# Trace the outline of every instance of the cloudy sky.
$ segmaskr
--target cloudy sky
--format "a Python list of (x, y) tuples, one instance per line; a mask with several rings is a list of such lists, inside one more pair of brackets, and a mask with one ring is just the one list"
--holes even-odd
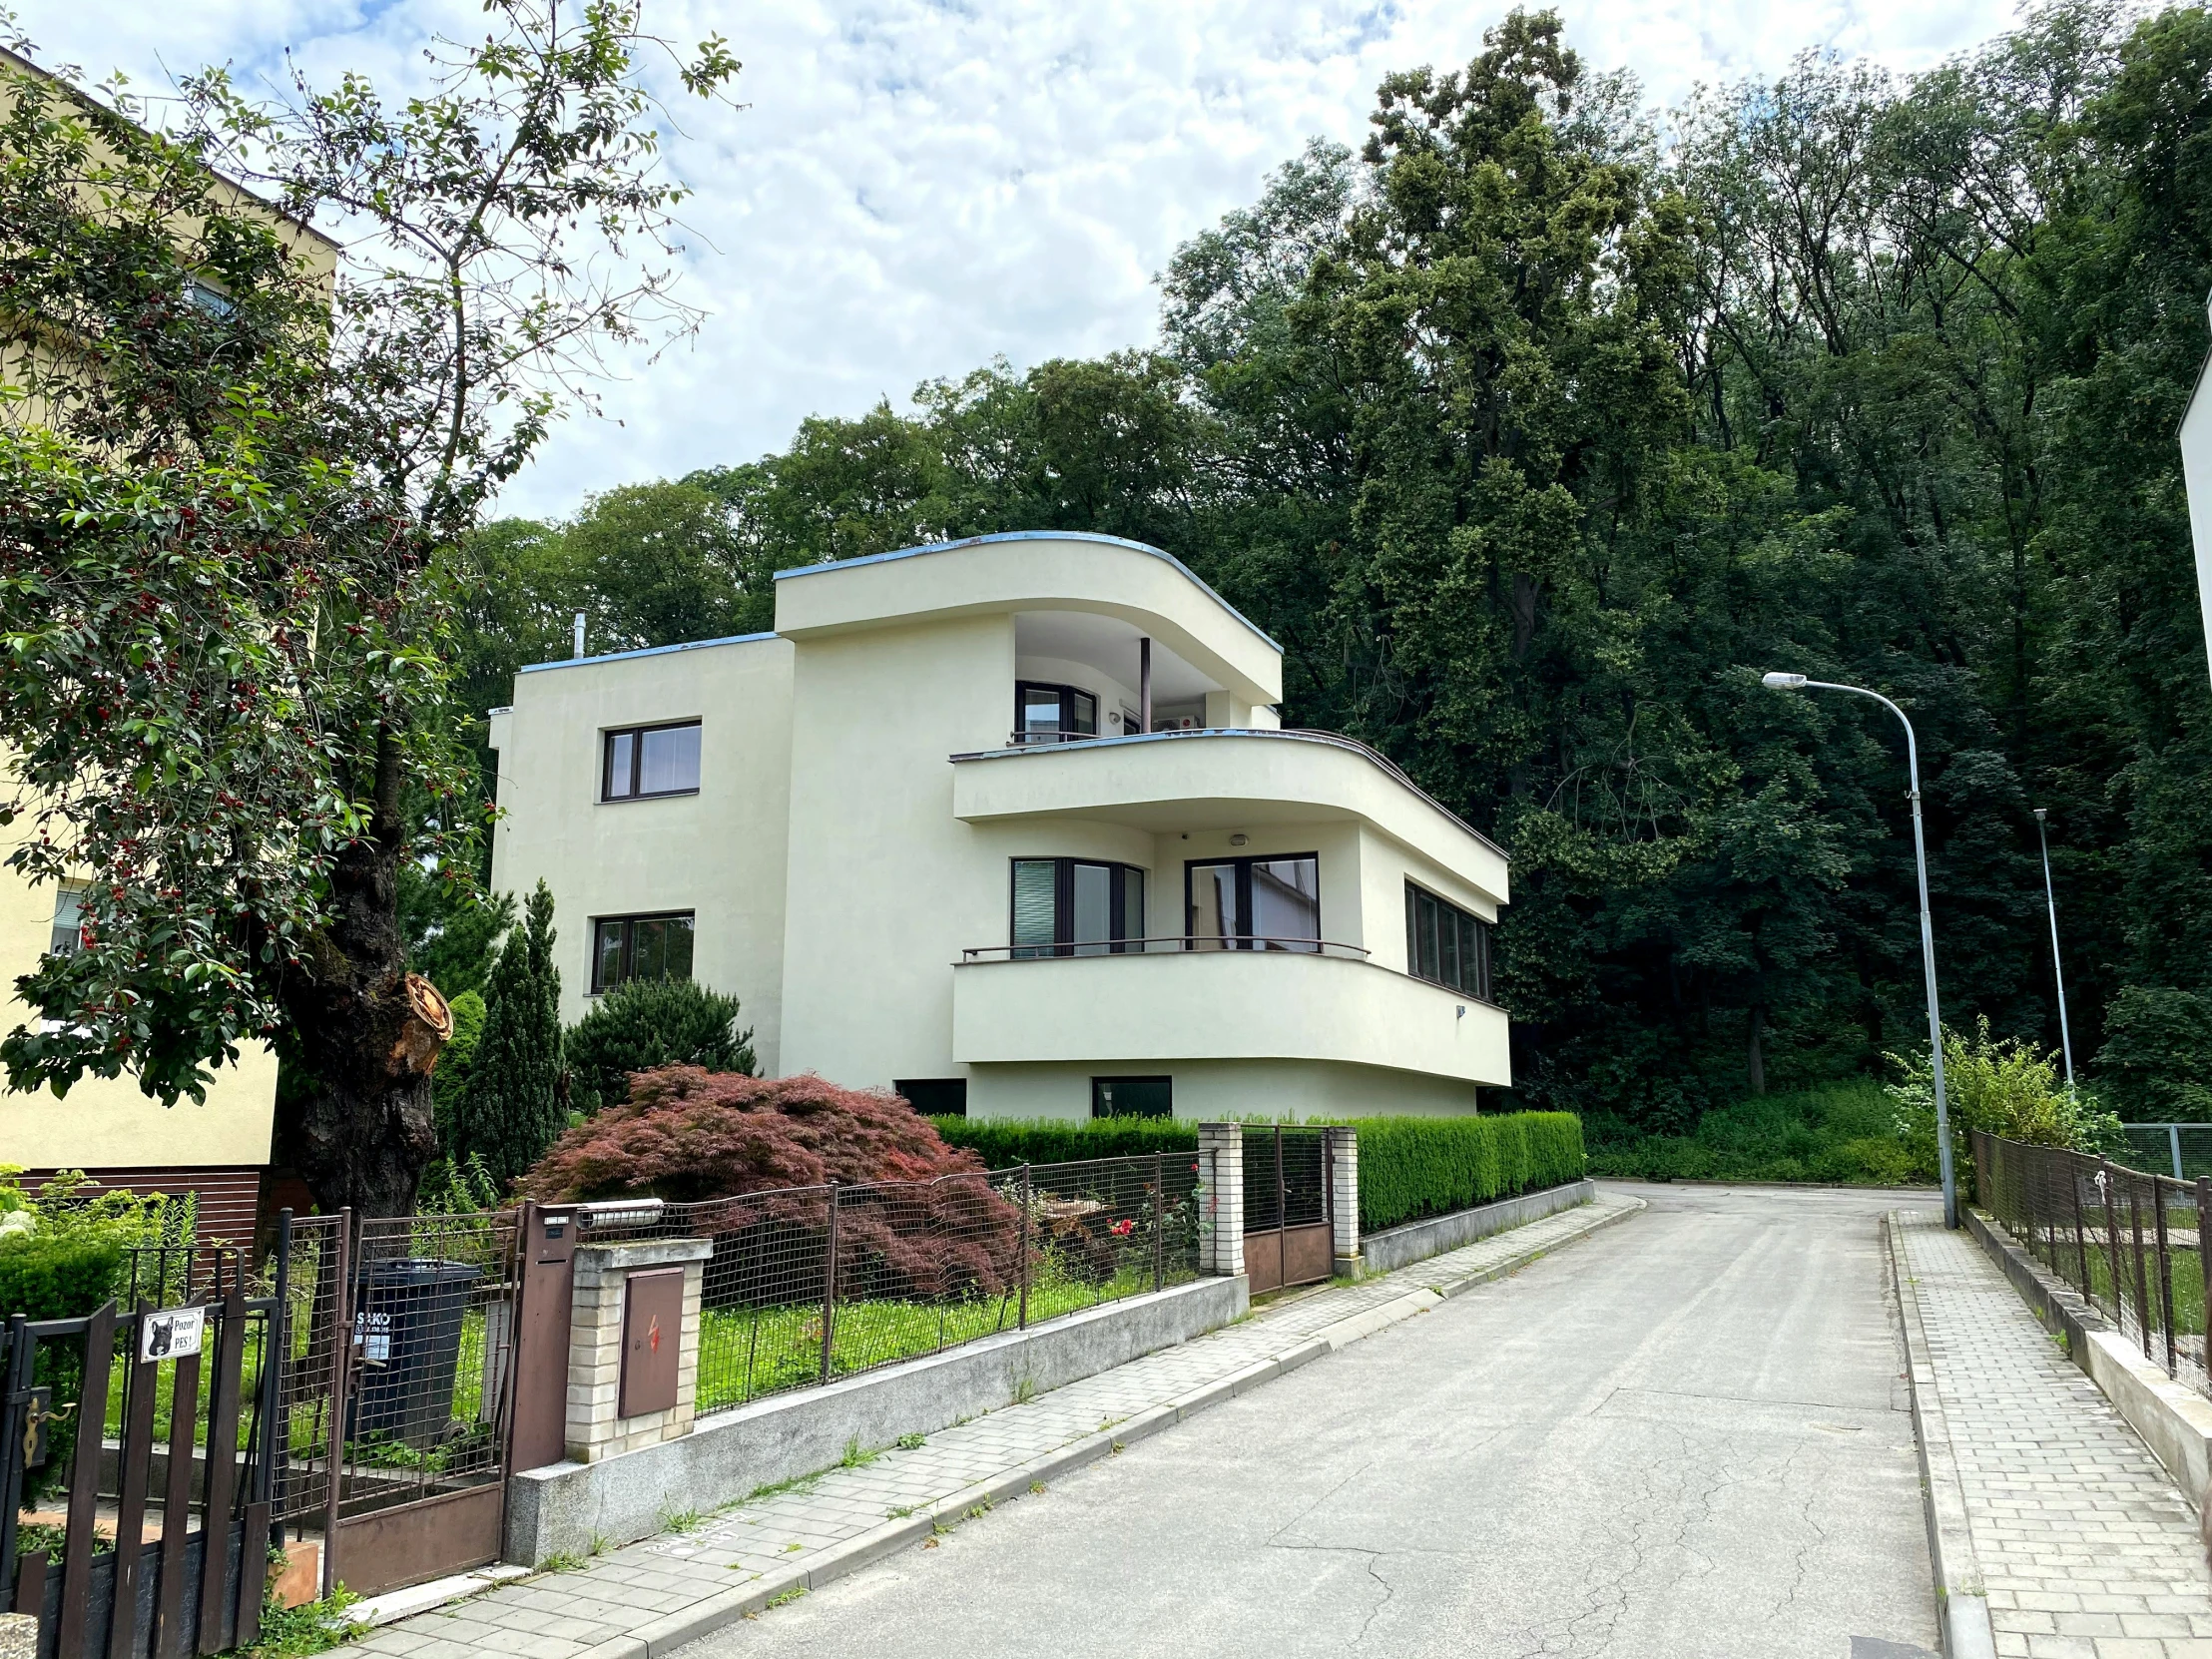
[[(1156, 276), (1179, 242), (1253, 198), (1264, 175), (1316, 133), (1358, 144), (1378, 81), (1394, 68), (1463, 63), (1507, 6), (1499, 0), (646, 0), (647, 27), (684, 43), (719, 31), (744, 61), (739, 110), (693, 106), (669, 158), (691, 187), (686, 295), (710, 313), (698, 337), (651, 364), (631, 362), (606, 398), (606, 419), (573, 419), (507, 493), (506, 510), (560, 515), (592, 489), (778, 450), (807, 413), (849, 414), (1003, 355), (1016, 366), (1147, 342), (1155, 336)], [(318, 83), (357, 68), (386, 86), (411, 83), (430, 35), (481, 31), (475, 0), (14, 0), (45, 61), (124, 71), (145, 91), (200, 63), (229, 62), (241, 80), (275, 76), (285, 47)], [(1910, 71), (2003, 29), (2012, 9), (1996, 0), (1564, 0), (1570, 39), (1596, 67), (1630, 66), (1658, 101), (1677, 102), (1694, 84), (1778, 72), (1799, 49), (1819, 44)]]

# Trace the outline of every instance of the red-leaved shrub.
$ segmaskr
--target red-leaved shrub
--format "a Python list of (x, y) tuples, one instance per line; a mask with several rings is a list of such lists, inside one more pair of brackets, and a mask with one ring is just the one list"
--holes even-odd
[(693, 1230), (715, 1238), (718, 1269), (708, 1279), (731, 1290), (725, 1301), (795, 1302), (820, 1293), (829, 1210), (825, 1186), (836, 1184), (839, 1296), (888, 1297), (1000, 1294), (1019, 1272), (1021, 1210), (993, 1193), (975, 1154), (946, 1146), (927, 1120), (889, 1093), (843, 1089), (812, 1074), (771, 1079), (680, 1066), (633, 1074), (629, 1100), (566, 1132), (519, 1184), (523, 1194), (549, 1203), (653, 1195), (673, 1204), (706, 1205), (690, 1217)]

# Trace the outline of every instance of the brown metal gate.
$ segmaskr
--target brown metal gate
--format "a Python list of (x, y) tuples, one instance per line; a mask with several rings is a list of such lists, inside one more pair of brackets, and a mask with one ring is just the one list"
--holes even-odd
[(1252, 1295), (1282, 1288), (1328, 1280), (1334, 1271), (1334, 1138), (1327, 1129), (1280, 1125), (1247, 1125), (1242, 1133), (1245, 1226), (1244, 1255)]
[(322, 1535), (324, 1590), (341, 1581), (357, 1594), (371, 1594), (484, 1565), (499, 1558), (513, 1414), (518, 1212), (352, 1220), (349, 1212), (303, 1224), (292, 1273), (308, 1300), (286, 1372), (291, 1454), (283, 1485), (283, 1520), (295, 1531)]

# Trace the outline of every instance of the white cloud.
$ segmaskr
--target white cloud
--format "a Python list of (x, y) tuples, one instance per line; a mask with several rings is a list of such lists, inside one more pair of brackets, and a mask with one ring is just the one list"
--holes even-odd
[[(746, 62), (739, 110), (688, 108), (671, 163), (694, 188), (686, 295), (711, 312), (698, 337), (607, 389), (607, 420), (571, 420), (506, 496), (509, 511), (566, 512), (586, 490), (780, 449), (807, 413), (848, 414), (1003, 354), (1018, 365), (1145, 342), (1154, 336), (1157, 274), (1177, 244), (1253, 197), (1263, 176), (1316, 133), (1358, 143), (1380, 78), (1395, 68), (1464, 63), (1506, 7), (1425, 0), (1097, 0), (1028, 5), (1015, 0), (793, 0), (775, 5), (647, 0), (648, 27), (683, 43), (718, 30)], [(389, 86), (422, 74), (420, 50), (430, 32), (480, 33), (481, 13), (471, 0), (208, 0), (186, 7), (141, 0), (26, 0), (23, 23), (49, 58), (127, 70), (143, 89), (202, 62), (231, 60), (240, 74), (279, 75), (284, 46), (317, 82), (357, 67)], [(1593, 66), (1632, 68), (1658, 100), (1678, 101), (1696, 82), (1778, 72), (1799, 49), (1819, 44), (1913, 70), (2006, 27), (2010, 9), (1987, 0), (1938, 7), (1823, 0), (1793, 8), (1742, 0), (1569, 0), (1569, 38)]]

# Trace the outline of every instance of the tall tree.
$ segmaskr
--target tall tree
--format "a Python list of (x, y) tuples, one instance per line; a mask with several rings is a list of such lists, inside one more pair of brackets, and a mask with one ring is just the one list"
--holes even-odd
[(452, 1137), (444, 1152), (456, 1167), (478, 1158), (501, 1189), (530, 1168), (565, 1127), (562, 1030), (559, 1015), (560, 976), (554, 961), (553, 898), (542, 879), (525, 902), (525, 920), (513, 928), (491, 969), (485, 996), (485, 1016), (466, 1080), (452, 1109)]

